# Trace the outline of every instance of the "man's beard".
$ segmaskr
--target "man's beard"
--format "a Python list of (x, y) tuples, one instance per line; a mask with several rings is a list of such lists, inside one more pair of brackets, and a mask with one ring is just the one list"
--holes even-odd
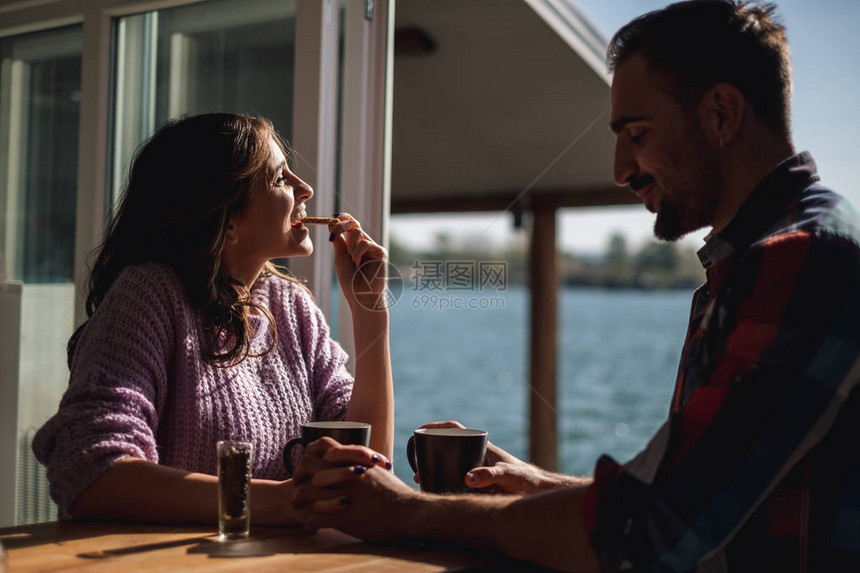
[(659, 239), (665, 241), (675, 241), (679, 239), (689, 232), (696, 229), (685, 230), (685, 225), (680, 212), (672, 204), (665, 200), (662, 200), (660, 205), (653, 229), (654, 235)]
[(659, 239), (667, 241), (675, 241), (689, 233), (712, 224), (721, 199), (723, 176), (714, 154), (709, 152), (702, 131), (696, 123), (691, 131), (691, 150), (687, 161), (692, 165), (691, 174), (686, 183), (677, 186), (661, 200), (654, 225), (654, 235)]

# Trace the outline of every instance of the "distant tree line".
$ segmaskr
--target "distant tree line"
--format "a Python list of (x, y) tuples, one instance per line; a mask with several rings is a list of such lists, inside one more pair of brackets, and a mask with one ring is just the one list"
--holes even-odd
[(618, 232), (610, 236), (605, 252), (601, 256), (584, 259), (575, 255), (565, 255), (562, 273), (563, 284), (575, 285), (600, 286), (610, 288), (689, 288), (697, 286), (704, 281), (704, 271), (693, 248), (680, 246), (676, 243), (649, 241), (634, 252), (630, 248), (624, 236)]
[[(563, 285), (611, 288), (662, 289), (671, 288), (692, 288), (704, 282), (704, 272), (693, 249), (673, 243), (650, 241), (634, 251), (622, 233), (614, 233), (610, 237), (603, 253), (588, 255), (567, 252), (559, 253), (560, 280)], [(390, 261), (398, 268), (405, 279), (409, 280), (415, 267), (438, 261), (506, 261), (508, 284), (528, 284), (528, 243), (526, 234), (519, 235), (505, 246), (491, 245), (477, 237), (455, 238), (443, 232), (436, 236), (432, 248), (420, 251), (410, 250), (392, 234), (389, 244)]]

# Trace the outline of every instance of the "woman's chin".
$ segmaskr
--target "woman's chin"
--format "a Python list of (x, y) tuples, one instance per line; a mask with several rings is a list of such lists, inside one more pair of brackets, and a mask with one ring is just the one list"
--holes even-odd
[(293, 256), (303, 257), (311, 256), (314, 250), (314, 246), (309, 236), (301, 242), (297, 249), (297, 253)]
[(277, 258), (294, 258), (296, 257), (301, 258), (310, 256), (313, 252), (314, 248), (311, 240), (307, 240), (297, 245), (295, 243)]
[(314, 251), (314, 245), (309, 235), (301, 244), (300, 246), (306, 251), (304, 256), (310, 256)]

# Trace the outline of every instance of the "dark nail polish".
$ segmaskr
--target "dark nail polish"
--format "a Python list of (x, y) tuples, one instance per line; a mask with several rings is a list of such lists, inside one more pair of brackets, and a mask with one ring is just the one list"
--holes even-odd
[(364, 466), (359, 465), (353, 467), (353, 471), (356, 475), (360, 475), (364, 474), (367, 470), (368, 469)]
[(374, 464), (379, 464), (381, 460), (380, 456), (376, 454), (374, 454), (371, 459)]
[(333, 242), (336, 236), (336, 234), (335, 233), (331, 233), (329, 237), (329, 241), (332, 242)]
[(385, 466), (387, 470), (391, 470), (392, 468), (393, 467), (391, 462), (390, 461), (386, 461)]
[(333, 217), (338, 217), (342, 214), (339, 212), (333, 214)]

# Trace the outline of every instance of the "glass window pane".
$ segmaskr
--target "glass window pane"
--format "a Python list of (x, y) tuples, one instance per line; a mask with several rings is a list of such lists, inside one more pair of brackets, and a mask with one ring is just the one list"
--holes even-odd
[[(73, 284), (76, 222), (78, 143), (81, 90), (82, 29), (80, 25), (0, 39), (0, 308), (0, 327), (5, 335), (0, 363), (0, 424), (3, 435), (11, 438), (0, 444), (0, 520), (6, 525), (56, 520), (56, 508), (50, 500), (45, 471), (34, 458), (31, 448), (33, 433), (54, 413), (69, 380), (64, 348), (73, 328), (75, 288)], [(5, 284), (7, 278), (24, 284)]]
[(75, 231), (79, 112), (80, 108), (82, 34), (80, 25), (67, 28), (0, 39), (0, 163), (0, 173), (4, 179), (0, 196), (0, 245), (8, 278), (34, 283), (70, 282), (73, 278)]
[(270, 118), (284, 138), (290, 138), (292, 127), (296, 0), (248, 0), (240, 3), (233, 0), (214, 0), (207, 2), (119, 18), (116, 24), (117, 50), (114, 98), (115, 103), (112, 188), (115, 200), (121, 191), (130, 158), (139, 143), (167, 119), (181, 115), (220, 111), (245, 113)]

